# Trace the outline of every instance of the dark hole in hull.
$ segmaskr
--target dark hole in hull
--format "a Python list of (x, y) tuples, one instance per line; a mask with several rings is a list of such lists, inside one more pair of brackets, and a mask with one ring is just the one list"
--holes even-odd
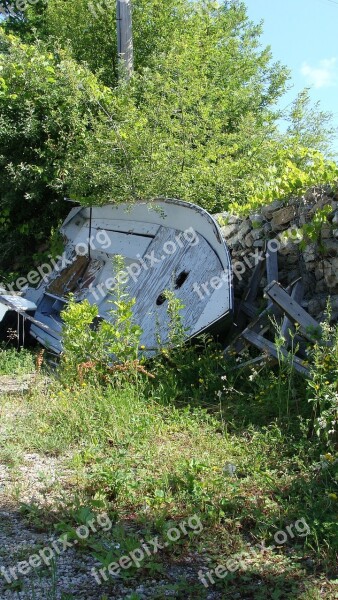
[(156, 301), (156, 305), (159, 306), (163, 305), (166, 300), (166, 298), (164, 294), (163, 293), (159, 295)]
[(185, 282), (189, 274), (189, 272), (183, 271), (177, 276), (175, 283), (175, 289), (178, 289), (182, 287), (182, 286)]

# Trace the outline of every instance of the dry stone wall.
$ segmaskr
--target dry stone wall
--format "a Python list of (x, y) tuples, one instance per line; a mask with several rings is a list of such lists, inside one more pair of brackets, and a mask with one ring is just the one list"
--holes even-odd
[[(333, 321), (338, 319), (338, 193), (329, 187), (323, 186), (311, 189), (302, 197), (286, 201), (278, 200), (245, 218), (226, 212), (217, 214), (216, 217), (221, 227), (222, 233), (231, 253), (235, 271), (234, 283), (236, 297), (240, 298), (251, 274), (260, 250), (274, 251), (277, 247), (280, 283), (286, 287), (302, 276), (305, 289), (305, 297), (302, 305), (316, 318), (322, 320), (326, 315), (327, 302), (330, 297)], [(323, 213), (323, 209), (328, 211), (327, 217), (323, 223), (313, 227), (314, 220)], [(268, 281), (263, 277), (260, 288), (262, 293)], [(238, 265), (243, 265), (241, 269)]]

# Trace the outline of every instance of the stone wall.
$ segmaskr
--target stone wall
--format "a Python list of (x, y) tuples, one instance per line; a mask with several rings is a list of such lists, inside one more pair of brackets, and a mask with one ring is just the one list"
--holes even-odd
[[(283, 202), (278, 200), (245, 218), (226, 212), (217, 214), (216, 218), (221, 226), (221, 230), (232, 255), (233, 263), (245, 265), (245, 271), (242, 275), (243, 268), (237, 267), (234, 279), (236, 297), (240, 298), (250, 276), (259, 251), (278, 248), (279, 282), (286, 287), (301, 276), (305, 287), (305, 297), (302, 305), (316, 318), (320, 320), (324, 318), (328, 297), (331, 302), (333, 319), (337, 321), (338, 315), (338, 194), (329, 187), (311, 188), (304, 196)], [(308, 226), (324, 207), (329, 207), (327, 220), (309, 235)], [(267, 283), (267, 279), (263, 277), (260, 288), (262, 292)]]

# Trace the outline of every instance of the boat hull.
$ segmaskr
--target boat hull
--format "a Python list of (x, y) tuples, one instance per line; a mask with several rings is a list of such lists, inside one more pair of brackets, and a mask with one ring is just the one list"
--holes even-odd
[[(169, 322), (168, 303), (165, 292), (171, 289), (184, 307), (181, 311), (182, 322), (188, 339), (209, 331), (222, 335), (232, 323), (233, 307), (232, 273), (230, 256), (217, 224), (211, 215), (198, 206), (177, 200), (158, 199), (150, 203), (139, 203), (131, 205), (108, 205), (100, 207), (76, 207), (71, 210), (61, 229), (65, 242), (64, 254), (53, 266), (51, 271), (36, 289), (28, 288), (24, 295), (26, 299), (35, 303), (36, 309), (29, 333), (43, 345), (58, 353), (62, 352), (62, 325), (61, 312), (66, 307), (68, 295), (73, 293), (77, 301), (87, 300), (98, 307), (100, 319), (110, 320), (111, 303), (118, 278), (130, 297), (135, 298), (134, 319), (143, 331), (141, 342), (148, 354), (157, 351), (159, 339), (164, 346), (168, 341)], [(116, 256), (123, 256), (122, 273), (116, 271)]]

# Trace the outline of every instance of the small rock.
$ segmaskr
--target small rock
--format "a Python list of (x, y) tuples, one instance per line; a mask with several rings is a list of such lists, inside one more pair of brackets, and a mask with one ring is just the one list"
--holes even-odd
[(253, 239), (250, 233), (245, 236), (245, 245), (249, 248), (251, 248), (253, 245)]
[(221, 227), (221, 232), (223, 236), (226, 240), (232, 236), (233, 234), (238, 232), (238, 225), (234, 224), (229, 224), (231, 225), (228, 225)]
[(334, 224), (338, 224), (338, 211), (336, 211), (332, 220), (333, 225)]
[(266, 206), (264, 206), (261, 211), (262, 215), (266, 218), (270, 220), (272, 218), (275, 211), (282, 208), (283, 206), (283, 202), (279, 200), (277, 200)]
[(258, 213), (255, 213), (249, 217), (251, 222), (253, 226), (254, 227), (263, 223), (264, 219), (263, 215)]
[(313, 243), (306, 246), (306, 247), (303, 252), (303, 258), (306, 263), (311, 262), (316, 260), (317, 256), (316, 257), (317, 251), (317, 245)]
[(247, 220), (242, 223), (238, 232), (238, 238), (240, 242), (244, 239), (248, 232), (250, 231), (251, 227), (249, 220)]
[(324, 271), (323, 266), (324, 265), (320, 264), (315, 267), (315, 277), (317, 282), (323, 279), (324, 277)]
[(332, 229), (330, 225), (331, 224), (325, 223), (322, 228), (321, 232), (321, 236), (323, 240), (325, 240), (331, 238), (332, 234)]
[(283, 229), (283, 225), (290, 223), (291, 220), (293, 220), (296, 214), (295, 206), (288, 206), (274, 213), (271, 223), (272, 229), (276, 231)]
[(338, 256), (338, 241), (334, 240), (326, 240), (324, 244), (324, 248), (323, 252), (324, 256), (330, 257), (334, 257)]
[(253, 229), (250, 233), (251, 236), (254, 241), (258, 240), (264, 237), (264, 232), (262, 228), (258, 228), (260, 229)]
[(238, 235), (234, 235), (234, 236), (226, 240), (227, 244), (228, 245), (232, 248), (233, 248), (238, 245), (239, 241), (239, 239)]

